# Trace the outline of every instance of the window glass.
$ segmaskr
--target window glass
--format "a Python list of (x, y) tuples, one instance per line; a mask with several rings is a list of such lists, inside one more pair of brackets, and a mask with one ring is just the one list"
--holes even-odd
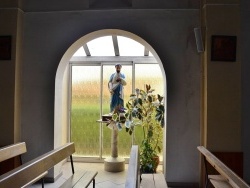
[(91, 56), (114, 56), (114, 50), (112, 38), (111, 36), (107, 36), (103, 37), (100, 37), (90, 41), (90, 42), (87, 43), (87, 45), (89, 49)]
[[(157, 64), (135, 64), (135, 88), (137, 88), (145, 90), (146, 86), (146, 84), (151, 86), (152, 89), (155, 89), (154, 94), (159, 94), (163, 96), (164, 91), (163, 90), (163, 79), (161, 70), (159, 65)], [(140, 145), (142, 141), (143, 137), (143, 131), (141, 126), (137, 126), (139, 127), (135, 127), (135, 132), (134, 130), (135, 136), (135, 141), (134, 139), (135, 144)], [(162, 154), (161, 152), (160, 158), (162, 161)]]
[[(103, 37), (100, 37), (93, 40), (87, 43), (88, 48), (90, 52), (91, 56), (115, 56), (113, 43), (112, 36), (107, 36)], [(117, 36), (118, 44), (118, 45), (120, 56), (144, 56), (144, 46), (137, 42), (129, 38), (120, 36)], [(84, 47), (80, 47), (75, 53), (73, 56), (86, 56), (86, 54), (83, 48)], [(151, 52), (149, 52), (149, 56), (153, 56)]]
[[(115, 68), (114, 65), (105, 65), (103, 68), (103, 87), (104, 85), (103, 92), (103, 114), (106, 114), (110, 112), (110, 98), (111, 96), (108, 89), (108, 82), (110, 78), (111, 74), (115, 72)], [(131, 136), (125, 131), (124, 127), (118, 134), (119, 139), (118, 144), (118, 152), (120, 157), (129, 157), (132, 141)], [(132, 66), (130, 65), (123, 65), (121, 71), (125, 76), (125, 77), (127, 84), (124, 88), (124, 104), (127, 102), (132, 91)], [(105, 126), (104, 125), (103, 132), (103, 153), (104, 157), (110, 156), (111, 154), (111, 147), (110, 149), (111, 143), (111, 134), (112, 130)]]
[[(71, 119), (71, 141), (75, 143), (76, 151), (74, 155), (76, 156), (91, 157), (100, 157), (101, 153), (103, 158), (109, 157), (111, 154), (111, 136), (112, 130), (107, 127), (105, 123), (102, 124), (95, 121), (101, 118), (101, 114), (106, 114), (110, 112), (110, 94), (108, 88), (108, 82), (111, 74), (115, 72), (115, 68), (114, 65), (102, 65), (100, 61), (99, 64), (92, 66), (84, 65), (72, 66), (72, 84)], [(125, 74), (127, 84), (124, 88), (124, 106), (128, 101), (132, 90), (136, 88), (144, 89), (146, 84), (150, 84), (152, 89), (155, 89), (155, 94), (163, 95), (163, 79), (161, 70), (158, 64), (135, 63), (134, 70), (131, 62), (131, 65), (123, 65), (121, 72)], [(133, 139), (125, 130), (124, 128), (118, 133), (118, 153), (120, 157), (129, 157), (131, 146), (132, 144), (136, 144), (140, 145), (143, 137), (142, 127), (136, 127), (134, 133)], [(91, 56), (114, 56), (114, 49), (111, 35), (97, 38), (87, 43)], [(144, 46), (137, 42), (126, 37), (117, 36), (120, 56), (144, 56)], [(75, 52), (74, 56), (86, 56), (84, 49), (81, 47)], [(151, 52), (149, 52), (149, 56), (153, 56)], [(133, 83), (134, 81), (135, 88), (133, 88)]]
[[(71, 114), (71, 141), (75, 142), (76, 147), (76, 151), (75, 155), (87, 157), (100, 157), (100, 148), (102, 147), (102, 158), (109, 157), (111, 154), (111, 136), (112, 130), (107, 127), (106, 124), (100, 124), (95, 121), (101, 118), (101, 105), (102, 107), (102, 114), (106, 114), (110, 112), (110, 94), (108, 88), (108, 82), (111, 74), (115, 72), (115, 68), (114, 65), (103, 65), (103, 79), (101, 77), (101, 65), (97, 66), (72, 66), (72, 91)], [(158, 64), (135, 64), (135, 88), (144, 89), (146, 84), (150, 84), (153, 89), (155, 89), (155, 94), (163, 95), (163, 80), (160, 68)], [(131, 145), (132, 145), (132, 137), (123, 128), (118, 135), (119, 139), (118, 144), (118, 152), (120, 157), (129, 157)], [(132, 65), (123, 65), (121, 72), (125, 74), (127, 84), (124, 88), (124, 103), (126, 104), (132, 92)], [(134, 144), (140, 145), (143, 137), (142, 127), (136, 127), (135, 129)], [(99, 132), (102, 125), (103, 132)], [(100, 145), (100, 138), (102, 138), (102, 145)], [(99, 83), (103, 80), (102, 85)], [(101, 93), (103, 94), (101, 99)], [(102, 106), (100, 103), (102, 100)]]
[(120, 54), (120, 56), (144, 56), (144, 46), (139, 43), (138, 42), (126, 37), (118, 36), (117, 39), (118, 39), (118, 43)]
[(72, 91), (71, 114), (71, 141), (75, 143), (76, 150), (75, 155), (86, 156), (99, 156), (99, 124), (95, 121), (100, 118), (100, 66), (72, 66)]
[(83, 48), (84, 47), (80, 47), (74, 54), (73, 56), (86, 56), (86, 54)]

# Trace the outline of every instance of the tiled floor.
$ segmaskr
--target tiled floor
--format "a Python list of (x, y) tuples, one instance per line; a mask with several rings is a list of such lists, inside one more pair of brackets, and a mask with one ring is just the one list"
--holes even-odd
[[(125, 167), (125, 171), (116, 173), (108, 172), (104, 170), (104, 164), (102, 163), (78, 163), (74, 162), (75, 172), (79, 169), (91, 170), (98, 171), (98, 173), (96, 177), (96, 188), (124, 188), (125, 186), (126, 175), (128, 166), (126, 163)], [(68, 162), (63, 165), (63, 175), (54, 183), (45, 183), (45, 188), (56, 188), (60, 186), (71, 174), (71, 167), (69, 162)], [(38, 183), (31, 186), (29, 187), (32, 188), (41, 188), (41, 185), (42, 184)], [(158, 168), (158, 171), (161, 172), (162, 168), (161, 164)], [(91, 185), (88, 187), (92, 187), (92, 183)]]

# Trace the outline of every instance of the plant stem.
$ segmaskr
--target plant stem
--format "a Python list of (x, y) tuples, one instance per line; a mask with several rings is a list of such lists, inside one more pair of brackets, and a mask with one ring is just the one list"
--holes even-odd
[(144, 140), (146, 138), (145, 131), (144, 125), (143, 127), (142, 125), (143, 130)]
[(159, 141), (159, 133), (157, 139), (154, 149), (152, 150), (155, 151)]

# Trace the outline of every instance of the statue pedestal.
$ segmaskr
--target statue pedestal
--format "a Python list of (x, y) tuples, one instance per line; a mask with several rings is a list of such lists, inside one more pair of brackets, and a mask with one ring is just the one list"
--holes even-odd
[(110, 172), (119, 172), (124, 171), (125, 167), (125, 160), (124, 158), (116, 157), (118, 158), (108, 157), (110, 158), (106, 158), (104, 161), (104, 170)]
[[(117, 128), (114, 128), (113, 126), (112, 130), (111, 147), (111, 157), (106, 158), (104, 161), (104, 170), (108, 171), (109, 172), (119, 172), (124, 171), (125, 167), (125, 159), (123, 158), (118, 157), (118, 146), (117, 148), (118, 140), (118, 132)], [(107, 121), (99, 120), (96, 122), (107, 123)]]

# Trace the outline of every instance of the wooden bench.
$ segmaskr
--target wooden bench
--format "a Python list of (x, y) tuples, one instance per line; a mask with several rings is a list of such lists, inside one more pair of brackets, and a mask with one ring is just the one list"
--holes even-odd
[(60, 162), (65, 159), (69, 157), (71, 162), (72, 172), (72, 176), (60, 187), (87, 187), (92, 181), (95, 188), (95, 177), (97, 174), (97, 172), (87, 171), (79, 171), (75, 173), (73, 164), (72, 155), (75, 151), (74, 143), (69, 143), (56, 149), (46, 153), (41, 156), (34, 159), (22, 165), (15, 169), (0, 176), (0, 187), (22, 187), (28, 184), (42, 174), (46, 172)]
[(25, 142), (22, 142), (18, 143), (10, 145), (0, 148), (0, 162), (3, 162), (4, 161), (18, 156), (20, 158), (20, 162), (22, 165), (22, 160), (21, 155), (27, 152), (26, 146)]
[(139, 153), (139, 148), (137, 145), (133, 145), (131, 149), (130, 157), (127, 175), (125, 184), (125, 188), (140, 188), (138, 187), (147, 188), (166, 188), (168, 187), (164, 176), (163, 174), (140, 174), (140, 170)]
[(125, 188), (139, 188), (140, 186), (140, 177), (139, 160), (139, 149), (138, 145), (133, 145), (131, 149), (129, 163), (127, 175), (125, 184)]
[[(222, 162), (203, 146), (197, 146), (198, 150), (200, 151), (204, 158), (205, 172), (205, 186), (208, 187), (209, 182), (216, 188), (250, 188), (250, 186), (246, 183), (236, 174), (230, 169)], [(214, 169), (218, 171), (219, 175), (208, 175), (207, 168), (207, 162), (208, 162), (212, 165)]]
[[(21, 155), (27, 152), (27, 150), (25, 142), (21, 142), (14, 144), (10, 145), (0, 148), (0, 162), (2, 162), (15, 157), (19, 157), (20, 163), (21, 165), (22, 163), (22, 159)], [(27, 186), (32, 184), (41, 179), (42, 179), (42, 187), (44, 187), (44, 182), (43, 177), (48, 173), (47, 171), (43, 173), (39, 175), (39, 176), (32, 180), (24, 186), (22, 187), (27, 187)]]

